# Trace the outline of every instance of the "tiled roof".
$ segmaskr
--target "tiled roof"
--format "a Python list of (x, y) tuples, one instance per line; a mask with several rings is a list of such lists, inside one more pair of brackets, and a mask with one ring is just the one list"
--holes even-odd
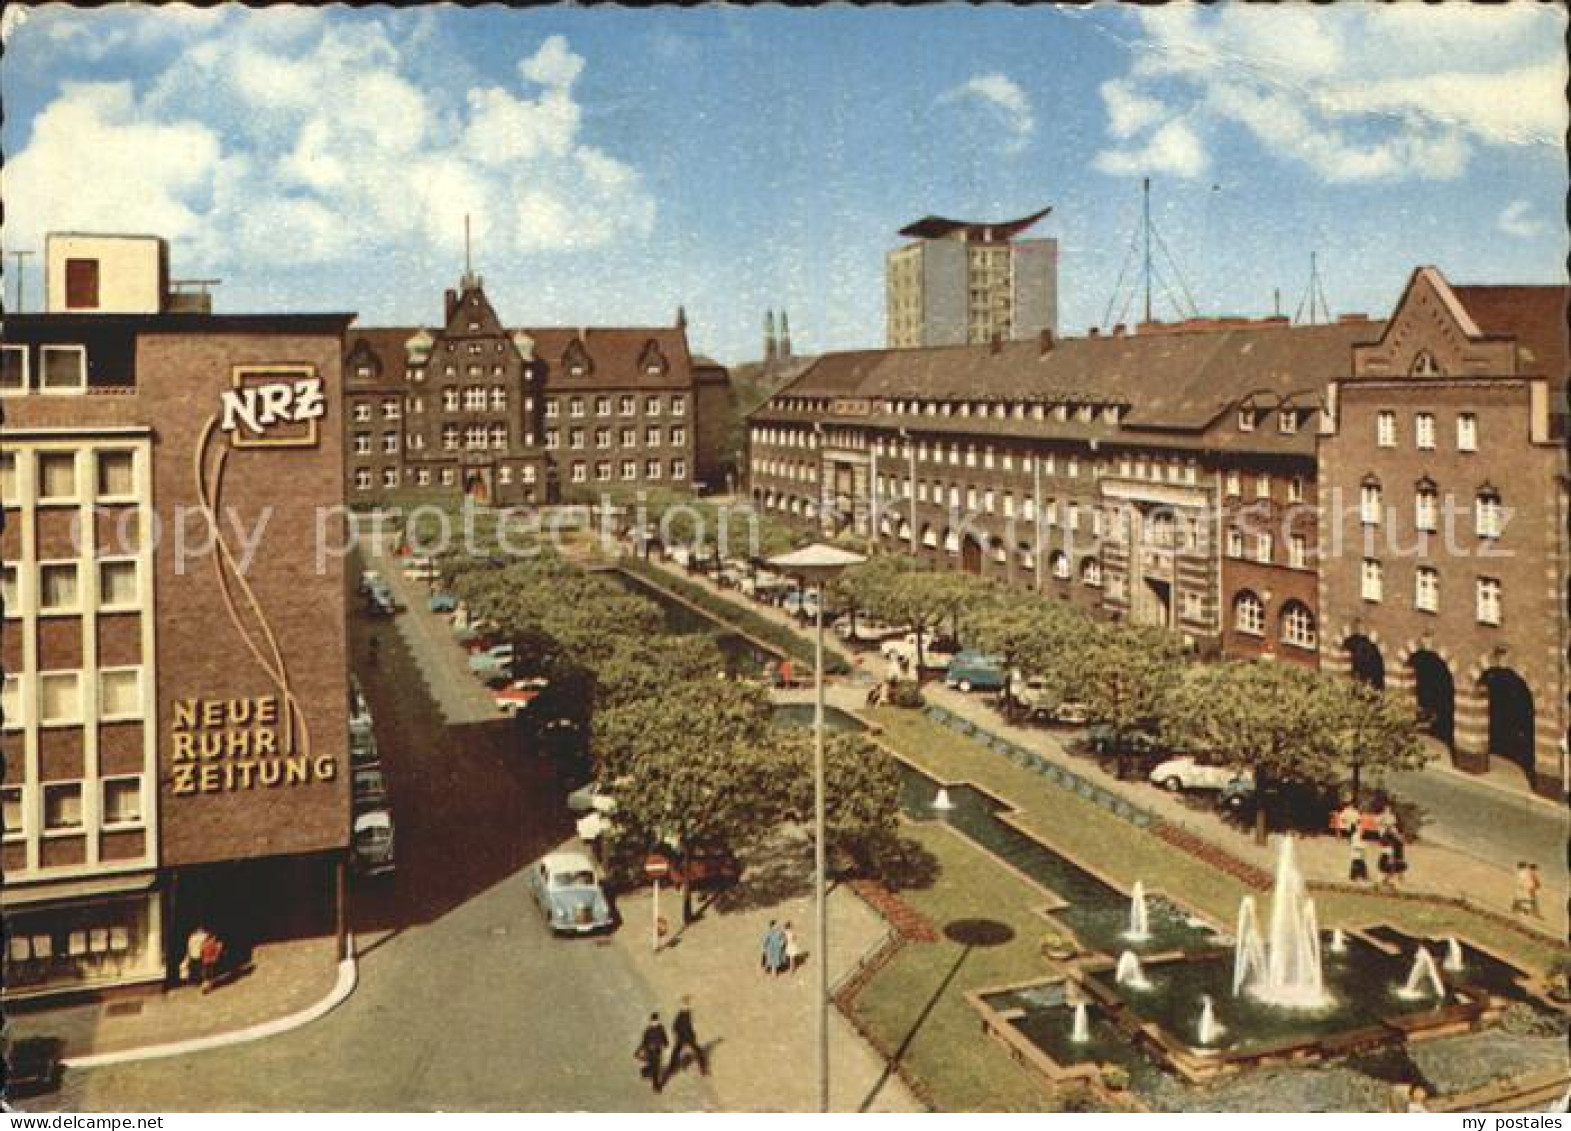
[(1468, 286), (1456, 285), (1451, 289), (1482, 332), (1487, 336), (1516, 338), (1520, 373), (1546, 377), (1558, 388), (1565, 389), (1571, 353), (1568, 349), (1567, 311), (1571, 298), (1571, 286)]

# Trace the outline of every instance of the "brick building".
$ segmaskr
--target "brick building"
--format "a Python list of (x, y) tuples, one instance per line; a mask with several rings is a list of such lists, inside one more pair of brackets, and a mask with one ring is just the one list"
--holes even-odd
[(1362, 319), (1311, 328), (1234, 319), (1143, 325), (1135, 332), (1061, 340), (1044, 333), (1031, 342), (921, 350), (864, 351), (823, 357), (750, 417), (751, 493), (759, 506), (808, 519), (825, 517), (898, 549), (1145, 624), (1169, 626), (1201, 649), (1316, 663), (1318, 597), (1313, 574), (1315, 434), (1323, 387), (1344, 371), (1352, 345), (1378, 334), (1379, 326)]
[(1541, 794), (1557, 795), (1565, 788), (1571, 583), (1567, 560), (1567, 287), (1452, 286), (1431, 266), (1416, 271), (1382, 336), (1354, 350), (1346, 377), (1332, 384), (1320, 455), (1322, 550), (1320, 602), (1328, 633), (1325, 664), (1409, 695), (1435, 734), (1452, 746), (1457, 767), (1484, 772), (1497, 760), (1518, 766)]
[(673, 326), (507, 329), (496, 315), (479, 276), (465, 273), (458, 289), (447, 291), (443, 325), (434, 331), (416, 327), (355, 329), (346, 339), (346, 495), (352, 504), (382, 503), (397, 489), (467, 495), (481, 504), (516, 505), (584, 499), (612, 489), (693, 489), (717, 459), (715, 444), (700, 439), (703, 428), (724, 434), (727, 379), (723, 368), (690, 355), (683, 316)]
[[(234, 953), (276, 931), (330, 929), (350, 830), (343, 560), (313, 553), (319, 524), (342, 546), (342, 475), (340, 372), (348, 314), (214, 315), (189, 302), (176, 311), (162, 240), (77, 236), (47, 244), (47, 312), (6, 317), (0, 384), (0, 482), (4, 607), (0, 652), (3, 669), (5, 994), (14, 998), (163, 981), (171, 973), (188, 931), (203, 922), (227, 937)], [(210, 543), (210, 515), (223, 535)]]

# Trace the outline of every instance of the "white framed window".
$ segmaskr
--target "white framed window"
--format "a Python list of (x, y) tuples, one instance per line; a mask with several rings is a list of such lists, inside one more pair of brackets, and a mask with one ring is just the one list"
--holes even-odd
[(686, 400), (685, 395), (679, 394), (673, 394), (670, 399), (670, 414), (675, 417), (685, 416), (686, 411)]
[(448, 387), (443, 390), (443, 409), (447, 412), (457, 412), (460, 408), (460, 390), (456, 387)]
[(135, 469), (135, 453), (131, 451), (105, 450), (96, 453), (96, 495), (100, 502), (119, 502), (135, 500), (136, 492)]
[(60, 726), (79, 725), (82, 720), (81, 685), (81, 672), (44, 672), (37, 675), (38, 697), (38, 719), (41, 726)]
[(1289, 567), (1301, 569), (1307, 567), (1308, 554), (1307, 541), (1303, 535), (1291, 535), (1289, 541)]
[(401, 408), (399, 400), (395, 398), (383, 399), (382, 406), (382, 415), (384, 420), (393, 421), (399, 420), (401, 415), (400, 408)]
[(99, 607), (101, 611), (112, 612), (137, 608), (141, 604), (138, 562), (133, 558), (101, 559), (98, 564), (99, 578)]
[(498, 469), (498, 481), (500, 485), (509, 486), (513, 483), (513, 469), (508, 466), (503, 466)]
[(417, 485), (422, 487), (430, 485), (430, 471), (426, 468), (419, 468), (416, 472), (416, 479)]
[(595, 445), (597, 449), (609, 449), (611, 446), (611, 430), (608, 428), (597, 428), (595, 435)]
[(536, 481), (536, 469), (534, 465), (525, 465), (520, 468), (520, 480), (523, 485), (533, 485)]
[(560, 446), (559, 439), (559, 433), (557, 429), (547, 429), (544, 434), (545, 448), (549, 451), (558, 450)]
[(544, 417), (547, 419), (556, 419), (559, 415), (559, 403), (555, 398), (550, 398), (545, 401), (544, 410)]
[(7, 731), (23, 730), (28, 722), (29, 713), (26, 706), (27, 702), (22, 691), (22, 676), (11, 673), (0, 680), (0, 713), (3, 713), (3, 728)]
[(1263, 602), (1252, 592), (1244, 589), (1234, 598), (1234, 623), (1236, 631), (1250, 636), (1265, 636), (1265, 616)]
[(43, 834), (77, 832), (83, 827), (82, 782), (53, 782), (43, 784)]
[(15, 619), (20, 616), (17, 566), (10, 564), (0, 564), (0, 601), (4, 606), (4, 614), (7, 619)]
[(1421, 532), (1435, 532), (1438, 525), (1438, 492), (1433, 484), (1426, 481), (1417, 486), (1415, 494), (1415, 528)]
[(1259, 474), (1256, 479), (1256, 487), (1255, 494), (1257, 499), (1269, 499), (1271, 496), (1271, 481), (1269, 476), (1265, 474)]
[(595, 415), (598, 417), (607, 417), (611, 415), (611, 402), (609, 396), (598, 396), (595, 400)]
[(1071, 565), (1068, 556), (1060, 551), (1055, 551), (1050, 557), (1050, 568), (1052, 575), (1056, 578), (1066, 580), (1071, 577)]
[(354, 437), (354, 453), (357, 455), (367, 455), (371, 454), (372, 446), (372, 436), (368, 433), (356, 433)]
[(569, 404), (569, 416), (576, 419), (585, 417), (586, 407), (584, 398), (575, 396), (570, 399)]
[(81, 597), (77, 562), (46, 562), (39, 565), (39, 612), (43, 615), (73, 614), (81, 612)]
[(469, 425), (465, 430), (464, 439), (465, 450), (484, 450), (487, 446), (487, 430), (485, 425)]
[(37, 456), (37, 491), (39, 504), (69, 504), (79, 502), (79, 490), (76, 453), (44, 452)]
[(14, 395), (25, 394), (29, 389), (29, 357), (28, 348), (23, 345), (6, 344), (0, 347), (0, 395)]
[(361, 402), (355, 404), (353, 412), (353, 418), (356, 423), (367, 423), (371, 421), (372, 417), (372, 409), (369, 403)]
[(637, 433), (635, 428), (624, 428), (620, 430), (620, 444), (624, 447), (633, 447), (637, 445)]
[(584, 429), (580, 428), (572, 428), (569, 432), (569, 447), (573, 450), (582, 450), (585, 445), (585, 436)]
[(496, 386), (491, 389), (490, 396), (490, 402), (492, 411), (501, 412), (506, 410), (507, 406), (507, 391), (505, 387), (500, 386)]
[(686, 437), (685, 434), (685, 429), (681, 427), (672, 427), (669, 432), (669, 437), (671, 446), (684, 446)]
[(1460, 413), (1456, 421), (1456, 441), (1458, 452), (1477, 452), (1477, 416), (1472, 413)]
[(1244, 555), (1244, 540), (1243, 533), (1236, 529), (1229, 529), (1226, 533), (1226, 553), (1229, 558), (1242, 559)]
[(1377, 525), (1381, 523), (1383, 507), (1383, 496), (1379, 482), (1367, 481), (1361, 485), (1360, 500), (1360, 520), (1365, 525)]
[(624, 481), (632, 481), (637, 479), (637, 462), (634, 460), (624, 460), (621, 464), (621, 479)]
[(660, 480), (662, 471), (662, 464), (660, 460), (656, 459), (651, 459), (646, 461), (645, 470), (645, 478), (651, 480)]
[(459, 449), (461, 440), (458, 425), (449, 424), (443, 427), (443, 449), (447, 451), (455, 451)]
[(384, 433), (383, 440), (383, 452), (386, 454), (396, 454), (399, 450), (399, 434), (395, 432)]
[(396, 488), (399, 484), (399, 479), (398, 470), (393, 467), (388, 467), (383, 469), (382, 474), (382, 482), (384, 487), (389, 488)]
[(1415, 442), (1418, 450), (1434, 450), (1436, 445), (1435, 417), (1432, 413), (1420, 412), (1415, 415)]
[(612, 478), (612, 467), (610, 461), (598, 461), (595, 466), (595, 480), (598, 482), (609, 482)]
[(141, 718), (142, 714), (141, 671), (139, 667), (101, 669), (98, 675), (99, 705), (100, 718), (106, 721), (114, 721)]
[(0, 809), (3, 809), (3, 839), (7, 842), (26, 839), (27, 829), (25, 817), (25, 794), (22, 786), (12, 785), (0, 788)]
[(355, 473), (355, 488), (362, 491), (371, 489), (372, 484), (372, 474), (369, 468), (358, 468)]
[(661, 428), (657, 426), (652, 426), (645, 429), (645, 445), (651, 447), (658, 447), (662, 445), (663, 435)]
[(456, 476), (455, 469), (448, 467), (443, 467), (440, 472), (440, 485), (446, 487), (450, 487), (455, 485)]
[(1282, 434), (1294, 434), (1298, 429), (1299, 420), (1297, 410), (1285, 407), (1278, 412), (1278, 431)]
[(1476, 618), (1479, 623), (1494, 626), (1500, 625), (1502, 621), (1502, 584), (1498, 579), (1483, 577), (1479, 577), (1476, 586)]
[(581, 462), (574, 462), (571, 466), (570, 477), (570, 481), (575, 484), (581, 484), (587, 482), (587, 467), (585, 463)]
[(1498, 539), (1502, 534), (1504, 510), (1500, 495), (1491, 488), (1480, 489), (1475, 498), (1475, 526), (1477, 538)]
[(484, 411), (488, 402), (487, 390), (482, 386), (467, 386), (463, 392), (463, 406), (466, 411)]
[(1240, 473), (1235, 470), (1229, 470), (1225, 477), (1225, 494), (1229, 497), (1239, 497), (1242, 493)]
[(1307, 606), (1297, 601), (1291, 601), (1284, 607), (1281, 618), (1281, 639), (1285, 644), (1302, 649), (1314, 649), (1317, 645), (1317, 632), (1314, 616)]
[(1420, 566), (1415, 570), (1415, 584), (1414, 603), (1417, 610), (1429, 612), (1438, 612), (1440, 589), (1440, 574), (1434, 567)]
[(618, 410), (620, 416), (629, 417), (636, 415), (637, 410), (636, 403), (636, 397), (631, 395), (624, 395), (619, 397), (618, 404)]
[(1361, 596), (1364, 601), (1378, 604), (1383, 598), (1383, 564), (1375, 559), (1364, 559), (1361, 568)]
[(1081, 579), (1083, 584), (1089, 587), (1101, 588), (1103, 581), (1103, 572), (1101, 563), (1097, 558), (1089, 557), (1082, 562), (1081, 569)]
[(101, 783), (102, 793), (101, 822), (104, 828), (136, 827), (144, 824), (143, 780), (140, 775), (104, 778)]
[(673, 459), (670, 465), (670, 478), (674, 481), (681, 481), (687, 479), (685, 460), (681, 459)]
[(506, 425), (500, 424), (493, 424), (490, 428), (490, 446), (492, 450), (505, 450), (508, 446), (507, 442), (508, 438)]
[(1396, 413), (1389, 410), (1382, 410), (1376, 413), (1376, 439), (1377, 447), (1384, 448), (1394, 448), (1397, 442)]
[(40, 347), (41, 357), (41, 371), (38, 391), (47, 394), (69, 394), (85, 392), (87, 371), (86, 348), (79, 345), (45, 345)]
[(657, 396), (649, 396), (645, 398), (644, 410), (645, 415), (651, 417), (658, 417), (661, 413), (661, 399)]
[(1304, 480), (1300, 477), (1295, 476), (1288, 479), (1287, 496), (1290, 503), (1301, 503), (1304, 499)]
[(1268, 533), (1256, 533), (1255, 538), (1255, 561), (1263, 563), (1270, 563), (1273, 555), (1274, 541), (1273, 536)]

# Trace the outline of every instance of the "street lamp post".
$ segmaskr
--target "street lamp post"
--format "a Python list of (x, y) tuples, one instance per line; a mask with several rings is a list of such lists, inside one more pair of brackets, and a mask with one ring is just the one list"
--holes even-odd
[(828, 962), (825, 752), (825, 700), (823, 615), (828, 581), (848, 567), (865, 562), (865, 557), (828, 545), (818, 544), (770, 559), (773, 569), (817, 584), (818, 598), (815, 604), (814, 688), (814, 828), (815, 850), (814, 883), (816, 926), (817, 974), (816, 1031), (819, 1110), (827, 1113), (830, 1109), (829, 1074), (829, 987)]

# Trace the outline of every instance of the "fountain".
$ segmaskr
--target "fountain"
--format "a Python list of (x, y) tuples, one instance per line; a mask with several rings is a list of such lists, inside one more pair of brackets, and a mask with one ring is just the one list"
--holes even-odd
[(1074, 1043), (1083, 1044), (1089, 1041), (1090, 1037), (1089, 1026), (1088, 1009), (1085, 1001), (1079, 1001), (1074, 1008), (1071, 1039)]
[(931, 805), (931, 808), (936, 811), (949, 811), (955, 808), (954, 802), (952, 801), (946, 788), (939, 788)]
[(1117, 984), (1124, 985), (1137, 990), (1150, 989), (1150, 983), (1144, 974), (1138, 957), (1133, 951), (1125, 950), (1119, 956), (1115, 970), (1115, 980)]
[(1446, 957), (1443, 963), (1443, 969), (1448, 972), (1455, 973), (1462, 972), (1465, 968), (1465, 960), (1463, 950), (1456, 937), (1452, 936), (1447, 938), (1446, 949)]
[(1332, 932), (1330, 947), (1331, 954), (1342, 955), (1347, 952), (1347, 942), (1345, 933), (1342, 928), (1335, 928)]
[(1432, 954), (1427, 947), (1420, 946), (1416, 954), (1406, 982), (1398, 992), (1400, 998), (1413, 1000), (1427, 995), (1441, 1001), (1445, 996), (1444, 984)]
[(1198, 1025), (1198, 1039), (1201, 1045), (1214, 1045), (1225, 1031), (1216, 1018), (1213, 1000), (1210, 995), (1202, 995), (1202, 1010)]
[(1249, 896), (1241, 902), (1237, 938), (1235, 942), (1234, 994), (1246, 990), (1264, 1004), (1296, 1009), (1322, 1008), (1328, 1001), (1323, 982), (1318, 925), (1314, 904), (1296, 864), (1293, 837), (1283, 837), (1272, 895), (1268, 935), (1262, 939)]
[(1133, 886), (1131, 893), (1129, 925), (1123, 937), (1132, 941), (1147, 941), (1150, 937), (1146, 896), (1142, 881), (1137, 880)]

